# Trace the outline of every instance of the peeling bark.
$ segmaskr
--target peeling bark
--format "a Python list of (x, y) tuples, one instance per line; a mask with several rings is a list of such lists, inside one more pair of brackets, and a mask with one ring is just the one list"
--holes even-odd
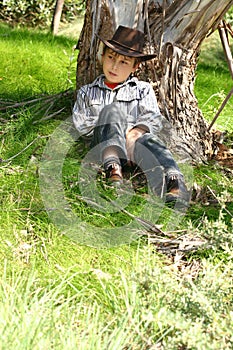
[(137, 28), (144, 31), (147, 40), (146, 51), (156, 53), (157, 57), (152, 61), (144, 63), (142, 69), (137, 72), (139, 78), (151, 82), (157, 97), (161, 111), (172, 125), (172, 129), (168, 126), (164, 137), (168, 146), (178, 153), (186, 153), (194, 160), (198, 161), (206, 159), (213, 154), (212, 136), (208, 129), (208, 124), (204, 119), (200, 110), (194, 93), (195, 73), (201, 45), (206, 36), (217, 28), (224, 15), (233, 4), (233, 0), (195, 0), (143, 0), (87, 0), (85, 20), (77, 47), (79, 51), (77, 66), (77, 87), (90, 82), (101, 72), (101, 68), (96, 57), (99, 47), (99, 42), (96, 37), (96, 33), (106, 38), (110, 38), (117, 27), (121, 24)]

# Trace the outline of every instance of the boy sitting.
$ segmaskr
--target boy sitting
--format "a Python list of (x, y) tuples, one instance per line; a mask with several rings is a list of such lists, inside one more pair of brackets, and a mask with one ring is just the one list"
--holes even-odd
[(165, 201), (169, 202), (178, 200), (188, 202), (189, 194), (183, 180), (183, 176), (171, 153), (160, 140), (159, 136), (162, 126), (163, 117), (160, 112), (152, 86), (148, 82), (140, 81), (133, 75), (141, 62), (152, 59), (156, 55), (143, 53), (144, 39), (144, 34), (140, 31), (123, 26), (119, 26), (112, 38), (108, 40), (98, 37), (105, 44), (102, 57), (103, 74), (98, 77), (91, 83), (80, 88), (77, 94), (77, 98), (73, 110), (73, 122), (80, 135), (91, 136), (92, 147), (99, 146), (101, 160), (108, 179), (114, 184), (121, 184), (123, 180), (122, 170), (126, 164), (137, 164), (146, 175), (150, 187), (154, 194), (162, 198), (165, 194)]

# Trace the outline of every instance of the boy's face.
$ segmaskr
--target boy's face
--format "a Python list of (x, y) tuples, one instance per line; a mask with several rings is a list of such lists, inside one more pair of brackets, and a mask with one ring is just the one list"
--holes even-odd
[(120, 83), (126, 80), (132, 72), (133, 73), (138, 68), (138, 64), (135, 65), (135, 58), (130, 57), (121, 55), (108, 48), (106, 48), (105, 52), (102, 57), (103, 71), (104, 74), (108, 83)]

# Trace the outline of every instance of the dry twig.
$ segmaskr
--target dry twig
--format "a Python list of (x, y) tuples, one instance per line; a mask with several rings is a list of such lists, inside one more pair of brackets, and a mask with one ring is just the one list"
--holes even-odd
[[(5, 104), (5, 106), (0, 107), (0, 111), (5, 111), (9, 109), (13, 109), (17, 108), (22, 107), (40, 102), (43, 102), (43, 104), (47, 103), (60, 98), (63, 97), (69, 96), (73, 94), (73, 93), (74, 92), (69, 89), (60, 93), (52, 95), (39, 97), (34, 99), (20, 102), (14, 103), (16, 102), (4, 102)], [(2, 101), (1, 102), (2, 104)]]
[[(160, 226), (132, 214), (126, 210), (119, 208), (121, 211), (140, 224), (144, 230), (139, 233), (139, 236), (148, 238), (149, 243), (153, 244), (158, 251), (168, 254), (175, 254), (178, 252), (186, 253), (197, 250), (202, 247), (206, 245), (207, 241), (203, 239), (197, 234), (189, 233), (185, 230), (180, 230), (172, 232), (166, 232), (161, 230)], [(77, 195), (78, 199), (87, 203), (93, 206), (97, 209), (105, 209), (101, 206), (88, 197), (84, 197)], [(184, 234), (180, 235), (179, 232), (184, 232)]]

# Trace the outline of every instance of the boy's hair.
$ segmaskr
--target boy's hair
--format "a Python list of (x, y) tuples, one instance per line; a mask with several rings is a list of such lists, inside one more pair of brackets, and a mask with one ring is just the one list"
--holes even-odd
[[(110, 50), (116, 53), (116, 55), (120, 55), (120, 54), (109, 48), (105, 45), (104, 44), (103, 50), (103, 54), (102, 52), (103, 56), (105, 54), (107, 50)], [(131, 58), (134, 58), (134, 67), (141, 62), (140, 58), (133, 57)], [(130, 57), (130, 56), (123, 55), (123, 56)]]

